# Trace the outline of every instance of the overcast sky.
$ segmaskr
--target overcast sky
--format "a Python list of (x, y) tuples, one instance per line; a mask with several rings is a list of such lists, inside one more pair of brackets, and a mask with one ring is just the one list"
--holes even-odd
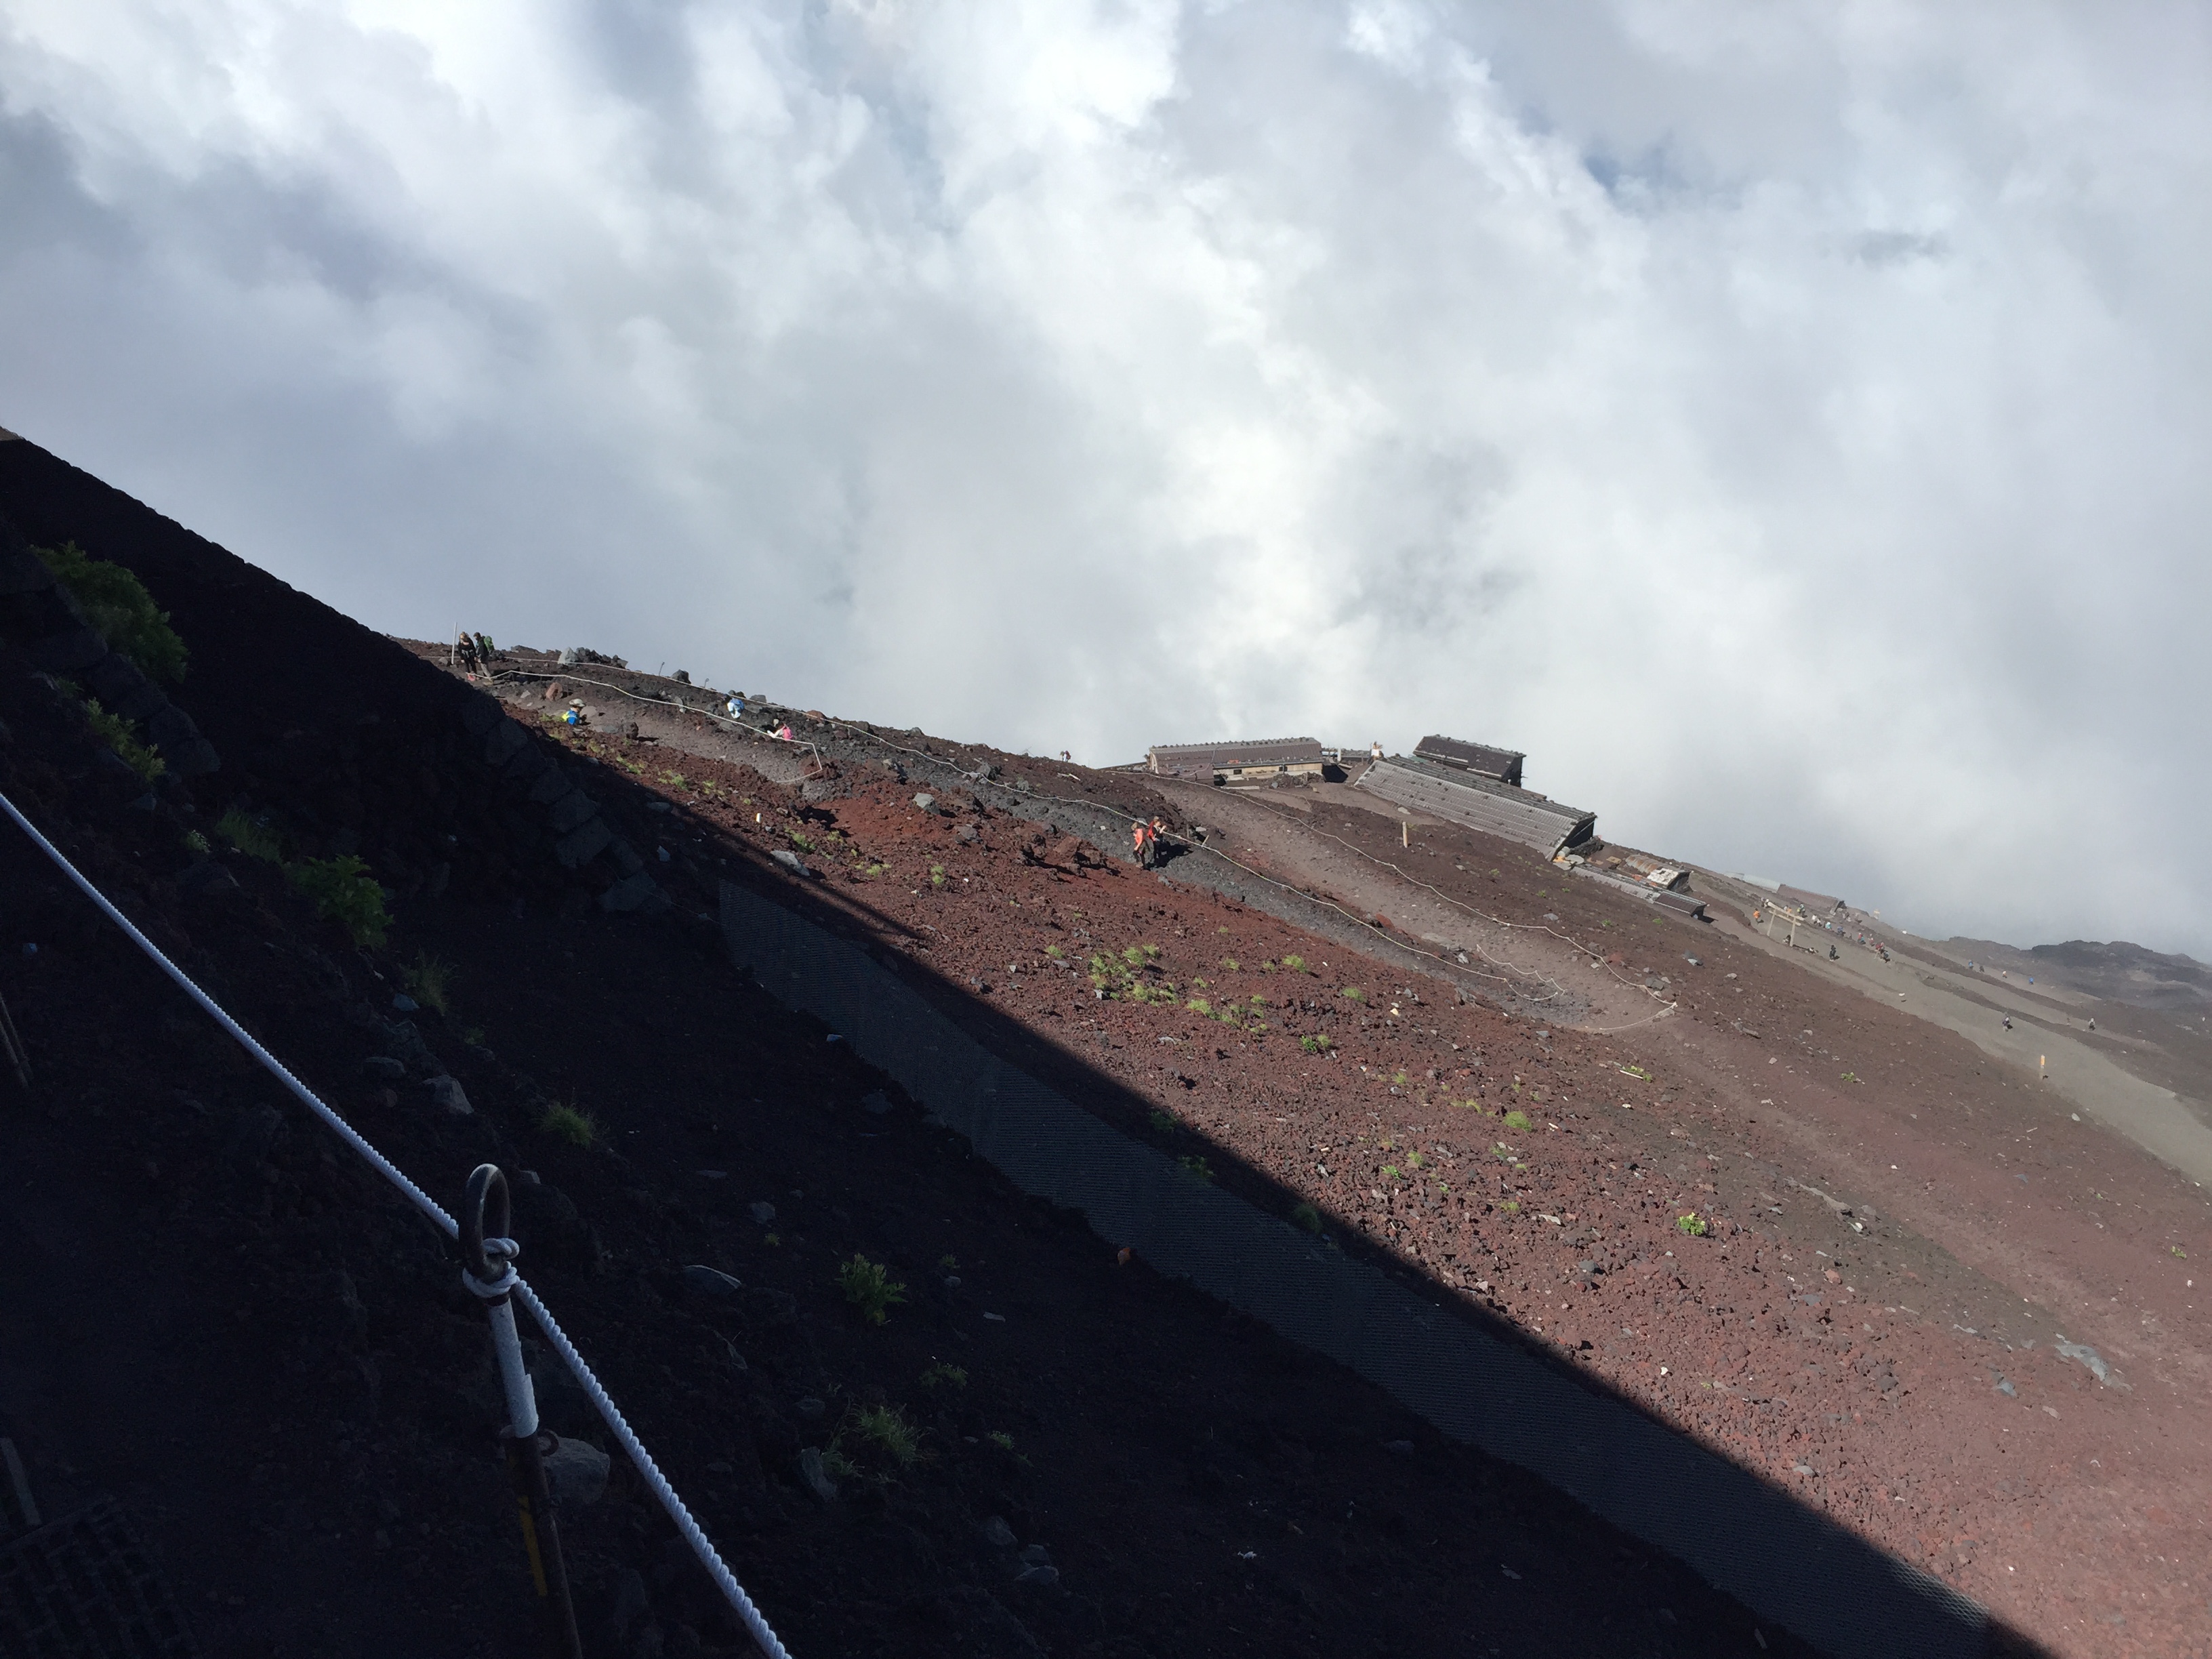
[(1159, 741), (1297, 733), (1401, 749), (1431, 729), (1527, 750), (1529, 786), (1588, 808), (1613, 840), (1840, 892), (1921, 931), (2131, 939), (2211, 957), (2205, 626), (2212, 592), (2212, 26), (2203, 6), (1825, 3), (767, 3), (0, 0), (0, 421), (382, 630), (592, 647), (831, 711), (1107, 763)]

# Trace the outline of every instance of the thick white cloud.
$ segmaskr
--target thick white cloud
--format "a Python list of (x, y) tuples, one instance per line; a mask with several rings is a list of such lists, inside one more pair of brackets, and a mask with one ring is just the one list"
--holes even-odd
[(2212, 954), (2212, 894), (2191, 851), (2210, 796), (2199, 764), (2212, 327), (2200, 295), (2212, 245), (2212, 44), (2200, 9), (1862, 5), (982, 4), (282, 4), (279, 0), (16, 0), (0, 18), (0, 419), (382, 629), (592, 644), (824, 707), (1107, 761), (1160, 739), (1288, 732), (1401, 744), (1433, 728), (1527, 747), (1532, 784), (1595, 809), (1613, 837), (1840, 890), (1925, 928), (2111, 935)]

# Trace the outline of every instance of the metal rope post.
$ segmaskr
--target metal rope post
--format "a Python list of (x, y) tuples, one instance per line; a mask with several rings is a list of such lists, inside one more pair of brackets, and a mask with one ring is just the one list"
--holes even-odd
[[(557, 1437), (540, 1429), (532, 1383), (520, 1347), (509, 1294), (520, 1280), (512, 1265), (520, 1246), (506, 1234), (510, 1224), (509, 1197), (502, 1171), (496, 1165), (485, 1163), (471, 1173), (461, 1214), (464, 1285), (485, 1304), (510, 1419), (503, 1438), (534, 1587), (544, 1607), (549, 1648), (557, 1659), (583, 1659), (544, 1457), (558, 1446)], [(485, 1227), (487, 1203), (495, 1205), (496, 1232), (488, 1237)]]

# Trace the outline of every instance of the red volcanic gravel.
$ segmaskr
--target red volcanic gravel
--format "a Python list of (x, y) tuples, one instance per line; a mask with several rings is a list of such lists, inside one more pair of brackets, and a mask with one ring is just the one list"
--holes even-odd
[[(758, 848), (801, 846), (825, 896), (860, 926), (980, 1000), (1027, 1035), (998, 1045), (1069, 1093), (1281, 1213), (1310, 1204), (1314, 1222), (1346, 1246), (1385, 1255), (1584, 1366), (1707, 1444), (1793, 1488), (1886, 1549), (1942, 1576), (2065, 1654), (2187, 1653), (2207, 1624), (2202, 1436), (2142, 1455), (2170, 1408), (2168, 1386), (2105, 1386), (2052, 1346), (2069, 1322), (1875, 1206), (1839, 1194), (1816, 1127), (1747, 1092), (1713, 1033), (1753, 1043), (1737, 1008), (1698, 1009), (1608, 1038), (1517, 1019), (1188, 884), (1142, 872), (1073, 836), (941, 790), (939, 812), (917, 811), (906, 785), (845, 779), (814, 803), (737, 769), (726, 786), (753, 805), (684, 798), (692, 817)], [(1972, 1103), (2013, 1087), (1971, 1050), (1920, 1034), (1921, 1053), (1863, 1040), (1857, 1075)], [(1699, 948), (1780, 1021), (1812, 1018), (1802, 975), (1707, 933)], [(1679, 962), (1684, 924), (1613, 908), (1629, 963)], [(1581, 890), (1547, 896), (1561, 933), (1593, 927), (1611, 900)], [(1824, 1067), (1808, 1042), (1787, 1051), (1792, 1085)], [(1142, 1115), (1085, 1082), (1101, 1072), (1147, 1104)], [(1823, 1030), (1869, 1017), (1831, 999), (1818, 1008)], [(1480, 897), (1535, 921), (1536, 902), (1493, 889)]]

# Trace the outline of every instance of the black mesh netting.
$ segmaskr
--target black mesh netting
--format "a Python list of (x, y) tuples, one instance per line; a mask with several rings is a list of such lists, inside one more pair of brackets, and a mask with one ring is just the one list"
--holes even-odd
[(189, 1659), (198, 1651), (168, 1590), (121, 1509), (104, 1499), (0, 1547), (0, 1654), (13, 1659)]

